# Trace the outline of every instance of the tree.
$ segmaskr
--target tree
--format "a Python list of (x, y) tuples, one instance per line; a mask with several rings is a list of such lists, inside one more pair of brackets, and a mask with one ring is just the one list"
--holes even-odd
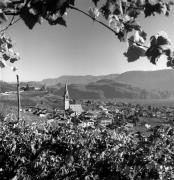
[[(79, 12), (89, 17), (95, 22), (100, 24), (115, 34), (116, 37), (121, 41), (129, 41), (129, 46), (127, 50), (124, 54), (127, 58), (128, 62), (132, 62), (138, 59), (143, 56), (145, 56), (149, 59), (151, 63), (155, 64), (162, 55), (166, 55), (167, 59), (167, 66), (174, 67), (174, 51), (171, 50), (171, 43), (166, 33), (162, 32), (158, 33), (150, 38), (150, 47), (146, 46), (146, 40), (147, 34), (143, 30), (137, 20), (140, 14), (144, 13), (145, 19), (156, 14), (164, 14), (168, 17), (174, 3), (168, 0), (164, 1), (165, 0), (88, 0), (94, 3), (93, 7), (90, 7), (88, 12), (84, 12), (76, 7), (76, 0), (0, 0), (0, 23), (7, 21), (9, 15), (12, 18), (9, 24), (5, 28), (0, 31), (2, 33), (15, 23), (22, 19), (26, 25), (29, 29), (33, 29), (36, 23), (42, 23), (44, 18), (50, 25), (60, 25), (67, 26), (65, 15), (72, 12), (68, 10), (74, 10)], [(12, 46), (11, 40), (1, 35), (1, 40), (0, 45), (5, 43), (6, 49), (1, 46), (2, 59), (6, 61), (10, 59), (10, 63), (18, 60), (18, 54), (14, 52), (12, 58), (8, 53), (4, 53), (4, 51), (9, 52)], [(129, 36), (130, 32), (134, 32), (134, 35)]]

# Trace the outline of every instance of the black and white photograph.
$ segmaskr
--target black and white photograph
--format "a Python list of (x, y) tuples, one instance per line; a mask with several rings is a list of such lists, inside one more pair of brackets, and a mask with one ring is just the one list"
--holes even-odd
[(169, 0), (0, 0), (0, 180), (174, 180), (174, 0)]

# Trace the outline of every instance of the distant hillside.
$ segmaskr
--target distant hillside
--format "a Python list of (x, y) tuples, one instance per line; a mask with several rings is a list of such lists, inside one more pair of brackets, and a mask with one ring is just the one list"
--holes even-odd
[(26, 86), (28, 83), (29, 86), (40, 87), (44, 85), (40, 82), (34, 81), (29, 81), (27, 82), (20, 82), (20, 86), (23, 87), (21, 86)]
[[(112, 80), (105, 79), (92, 83), (86, 84), (72, 84), (68, 86), (70, 97), (74, 99), (103, 99), (122, 98), (131, 98), (129, 99), (137, 98), (144, 99), (151, 98), (155, 99), (156, 98), (161, 98), (160, 94), (156, 92), (148, 91), (144, 89), (134, 87), (130, 85), (116, 82)], [(59, 83), (57, 86), (53, 86), (48, 88), (49, 92), (59, 96), (63, 96), (64, 90), (64, 85), (63, 85)]]
[(167, 70), (151, 71), (131, 71), (120, 74), (114, 74), (98, 76), (89, 76), (91, 75), (85, 76), (62, 76), (58, 78), (52, 79), (46, 79), (41, 82), (43, 84), (48, 85), (46, 86), (51, 86), (55, 85), (59, 83), (66, 84), (64, 83), (71, 84), (87, 84), (96, 82), (103, 79), (107, 79), (112, 80), (116, 82), (121, 82), (127, 84), (129, 84), (136, 87), (143, 88), (151, 90), (154, 89), (164, 91), (174, 91), (174, 70), (172, 69), (165, 69)]
[(116, 79), (116, 81), (118, 81), (126, 83), (131, 84), (137, 87), (149, 89), (156, 89), (161, 90), (174, 91), (174, 70), (172, 69), (168, 69), (168, 70), (150, 71), (132, 71), (123, 73), (119, 75)]
[(0, 81), (0, 93), (8, 91), (15, 91), (16, 89), (16, 85), (14, 84), (7, 83), (3, 81)]
[[(168, 69), (169, 70), (149, 71), (131, 71), (120, 74), (114, 74), (98, 76), (62, 76), (58, 78), (52, 79), (46, 79), (42, 81), (38, 82), (33, 81), (27, 82), (21, 82), (20, 85), (25, 87), (27, 83), (30, 86), (41, 87), (44, 83), (50, 92), (56, 95), (62, 96), (63, 95), (65, 83), (67, 83), (69, 88), (71, 98), (78, 99), (88, 99), (123, 98), (135, 98), (146, 99), (151, 98), (155, 99), (162, 98), (174, 98), (174, 70)], [(12, 84), (0, 81), (0, 92), (11, 91), (16, 90), (16, 84)]]
[(111, 74), (109, 75), (93, 76), (89, 75), (83, 76), (62, 76), (58, 78), (50, 79), (44, 79), (41, 83), (46, 85), (49, 86), (55, 85), (59, 83), (66, 84), (86, 84), (90, 83), (95, 82), (102, 79), (112, 79), (112, 80), (116, 79), (119, 75), (120, 74)]

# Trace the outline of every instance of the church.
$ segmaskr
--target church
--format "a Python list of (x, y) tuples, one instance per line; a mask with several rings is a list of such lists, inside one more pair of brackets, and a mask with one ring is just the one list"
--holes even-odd
[(68, 87), (66, 83), (65, 87), (64, 96), (64, 108), (65, 112), (67, 110), (72, 110), (75, 114), (76, 115), (80, 115), (83, 111), (81, 104), (71, 104), (70, 97), (69, 96)]

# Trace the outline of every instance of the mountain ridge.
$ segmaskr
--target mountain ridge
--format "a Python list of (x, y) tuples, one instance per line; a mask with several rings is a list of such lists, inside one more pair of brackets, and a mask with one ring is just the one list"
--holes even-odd
[(114, 74), (102, 75), (94, 76), (90, 75), (78, 76), (72, 75), (74, 76), (69, 75), (65, 76), (61, 76), (57, 78), (47, 79), (41, 81), (40, 83), (50, 86), (55, 85), (59, 83), (66, 84), (86, 84), (99, 81), (99, 80), (106, 79), (114, 80), (116, 82), (120, 82), (132, 85), (141, 88), (149, 89), (152, 90), (152, 89), (170, 91), (174, 91), (174, 83), (170, 83), (174, 81), (174, 70), (172, 69), (163, 69), (165, 70), (149, 71), (129, 71), (119, 74)]
[[(70, 90), (71, 97), (74, 99), (97, 99), (128, 98), (132, 98), (130, 99), (137, 98), (143, 99), (152, 98), (156, 99), (165, 98), (169, 98), (174, 97), (174, 81), (174, 71), (165, 69), (166, 70), (150, 71), (130, 71), (120, 74), (113, 74), (97, 76), (88, 75), (86, 76), (72, 76), (68, 75), (66, 76), (62, 76), (58, 78), (46, 79), (42, 81), (36, 81), (22, 82), (20, 83), (21, 87), (26, 85), (38, 87), (45, 85), (51, 94), (62, 96), (64, 92), (65, 83), (66, 85), (67, 83)], [(1, 92), (6, 91), (12, 90), (12, 89), (16, 90), (16, 84), (10, 85), (7, 83), (1, 85)]]

